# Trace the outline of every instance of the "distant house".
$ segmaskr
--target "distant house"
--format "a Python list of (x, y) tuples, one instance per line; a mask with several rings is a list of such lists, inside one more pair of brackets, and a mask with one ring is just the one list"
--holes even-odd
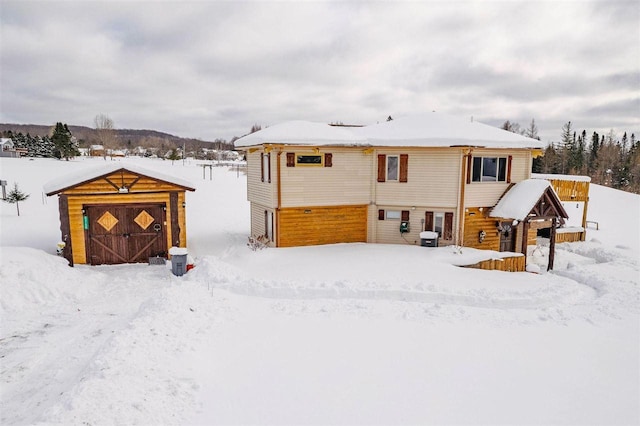
[(105, 150), (103, 145), (90, 145), (89, 150), (89, 155), (92, 156), (104, 156), (105, 154)]
[(12, 139), (8, 138), (0, 138), (0, 157), (12, 157), (16, 158), (20, 156), (20, 151), (15, 149)]
[[(362, 127), (348, 127), (297, 121), (272, 126), (238, 139), (234, 146), (246, 153), (248, 165), (248, 197), (251, 207), (251, 234), (266, 236), (271, 246), (280, 247), (351, 242), (422, 244), (421, 231), (437, 232), (439, 245), (458, 245), (498, 251), (526, 252), (527, 241), (535, 234), (530, 225), (535, 216), (550, 226), (561, 223), (562, 211), (536, 210), (532, 204), (526, 219), (490, 216), (492, 209), (518, 183), (531, 178), (532, 158), (542, 154), (543, 144), (539, 141), (470, 120), (463, 120), (434, 112), (402, 118)], [(537, 195), (558, 200), (552, 189)]]
[(65, 244), (63, 254), (70, 264), (111, 264), (148, 262), (150, 257), (167, 257), (170, 247), (186, 247), (186, 191), (195, 191), (190, 183), (152, 171), (130, 165), (125, 166), (111, 164), (101, 167), (94, 167), (49, 182), (44, 189), (47, 196), (58, 195), (62, 240)]

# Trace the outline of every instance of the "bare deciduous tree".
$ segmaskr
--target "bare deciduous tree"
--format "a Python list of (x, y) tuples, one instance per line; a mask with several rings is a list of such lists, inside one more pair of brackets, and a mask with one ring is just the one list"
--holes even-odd
[(114, 130), (114, 124), (112, 119), (108, 116), (104, 114), (98, 114), (94, 119), (95, 127), (98, 139), (103, 147), (104, 149), (104, 157), (106, 161), (107, 152), (111, 149), (115, 149), (115, 140), (116, 136)]

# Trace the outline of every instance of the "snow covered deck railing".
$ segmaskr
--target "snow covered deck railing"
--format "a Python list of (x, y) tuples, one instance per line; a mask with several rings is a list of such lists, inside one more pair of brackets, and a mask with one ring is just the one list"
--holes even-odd
[(597, 231), (598, 229), (599, 231), (599, 223), (597, 221), (593, 221), (587, 220), (586, 223), (587, 227), (590, 224), (595, 225)]
[(496, 270), (508, 272), (524, 272), (526, 267), (525, 262), (525, 256), (521, 253), (514, 253), (508, 252), (501, 256), (492, 258), (468, 265), (459, 265), (465, 267), (486, 270)]

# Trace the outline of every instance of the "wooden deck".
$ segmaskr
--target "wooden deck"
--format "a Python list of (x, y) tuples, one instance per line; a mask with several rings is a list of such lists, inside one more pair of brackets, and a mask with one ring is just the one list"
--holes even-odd
[(514, 253), (514, 256), (508, 257), (490, 259), (470, 265), (464, 265), (463, 267), (487, 270), (496, 270), (510, 272), (525, 272), (525, 257)]

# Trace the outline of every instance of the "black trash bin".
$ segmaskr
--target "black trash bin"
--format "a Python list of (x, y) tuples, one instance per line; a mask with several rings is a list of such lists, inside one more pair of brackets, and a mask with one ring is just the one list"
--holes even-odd
[(181, 276), (185, 274), (187, 270), (187, 260), (188, 252), (186, 248), (170, 247), (169, 254), (171, 255), (171, 259), (172, 273), (177, 276)]
[(421, 246), (426, 247), (438, 247), (438, 241), (439, 237), (437, 232), (429, 231), (424, 231), (420, 233), (420, 236)]

